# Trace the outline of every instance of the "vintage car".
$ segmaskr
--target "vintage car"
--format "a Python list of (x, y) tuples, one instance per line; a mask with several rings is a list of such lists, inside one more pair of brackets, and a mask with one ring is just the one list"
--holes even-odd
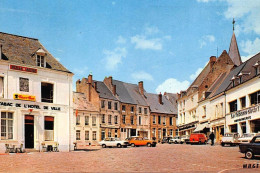
[(180, 136), (176, 136), (171, 139), (169, 141), (170, 144), (175, 143), (175, 144), (180, 143), (180, 144), (184, 143), (184, 138), (183, 140)]
[(156, 146), (156, 142), (152, 140), (146, 139), (145, 139), (142, 137), (132, 137), (130, 141), (129, 139), (129, 145), (133, 146), (132, 147), (138, 146), (142, 146), (155, 147)]
[(231, 146), (237, 145), (238, 143), (239, 134), (237, 133), (227, 133), (222, 137), (221, 144), (223, 146), (225, 146), (227, 144)]
[(245, 157), (248, 159), (250, 159), (254, 158), (255, 155), (260, 155), (260, 135), (258, 135), (254, 137), (253, 138), (250, 142), (251, 143), (243, 143), (239, 145), (239, 149), (241, 153), (245, 153)]
[(186, 135), (182, 135), (184, 136), (181, 136), (181, 140), (184, 141), (182, 142), (188, 144), (190, 139), (190, 136)]
[(169, 141), (173, 138), (171, 137), (164, 137), (161, 142), (162, 144), (165, 143), (171, 143)]
[(190, 143), (192, 144), (196, 144), (194, 143), (199, 144), (206, 144), (207, 142), (207, 138), (205, 134), (201, 133), (194, 133), (190, 135)]
[(239, 139), (238, 137), (238, 141), (239, 145), (241, 143), (249, 143), (252, 139), (254, 136), (259, 135), (260, 135), (260, 134), (254, 133), (244, 133)]
[(125, 147), (125, 149), (128, 145), (129, 144), (128, 141), (124, 141), (123, 139), (123, 141), (118, 138), (110, 137), (109, 138), (105, 138), (105, 139), (99, 142), (99, 144), (103, 147), (101, 148), (112, 147), (119, 147), (117, 148)]

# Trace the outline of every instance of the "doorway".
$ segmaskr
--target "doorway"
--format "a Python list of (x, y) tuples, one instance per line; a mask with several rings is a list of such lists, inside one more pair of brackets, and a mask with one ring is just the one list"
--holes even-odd
[(166, 129), (163, 129), (163, 137), (166, 137), (167, 136)]
[(25, 148), (34, 148), (34, 116), (32, 115), (25, 115)]

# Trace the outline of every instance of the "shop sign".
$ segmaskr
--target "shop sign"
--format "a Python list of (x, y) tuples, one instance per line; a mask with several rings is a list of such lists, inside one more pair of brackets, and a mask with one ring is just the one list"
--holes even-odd
[(10, 69), (15, 70), (26, 72), (37, 73), (37, 69), (31, 68), (20, 66), (14, 65), (10, 65)]
[(246, 117), (234, 120), (234, 122), (238, 122), (247, 120), (251, 119), (251, 116), (247, 116), (249, 117)]
[(13, 94), (13, 98), (16, 100), (20, 100), (31, 101), (36, 101), (36, 96), (29, 95), (17, 94)]
[(60, 111), (61, 111), (61, 107), (50, 106), (44, 105), (43, 106), (36, 104), (27, 104), (21, 103), (5, 102), (1, 102), (0, 100), (0, 106), (11, 107), (22, 108), (29, 109), (44, 110)]
[(245, 115), (251, 114), (257, 112), (259, 112), (260, 110), (260, 105), (258, 105), (244, 110), (238, 111), (234, 113), (231, 113), (231, 119), (239, 117)]

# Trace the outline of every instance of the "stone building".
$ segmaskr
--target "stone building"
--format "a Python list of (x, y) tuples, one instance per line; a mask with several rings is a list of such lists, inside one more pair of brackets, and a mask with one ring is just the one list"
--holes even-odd
[(72, 106), (72, 80), (73, 74), (68, 70), (47, 51), (38, 39), (9, 34), (0, 32), (0, 103), (1, 125), (1, 133), (0, 148), (1, 152), (5, 152), (5, 144), (15, 145), (16, 147), (22, 144), (23, 149), (28, 150), (41, 150), (49, 145), (56, 146), (58, 145), (59, 151), (68, 151), (73, 148), (73, 136), (70, 136), (72, 128), (73, 111)]

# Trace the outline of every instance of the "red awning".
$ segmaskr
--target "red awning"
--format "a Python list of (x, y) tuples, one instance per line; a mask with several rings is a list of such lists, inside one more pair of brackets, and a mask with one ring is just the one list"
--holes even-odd
[(49, 116), (45, 116), (45, 121), (54, 121), (54, 117)]

